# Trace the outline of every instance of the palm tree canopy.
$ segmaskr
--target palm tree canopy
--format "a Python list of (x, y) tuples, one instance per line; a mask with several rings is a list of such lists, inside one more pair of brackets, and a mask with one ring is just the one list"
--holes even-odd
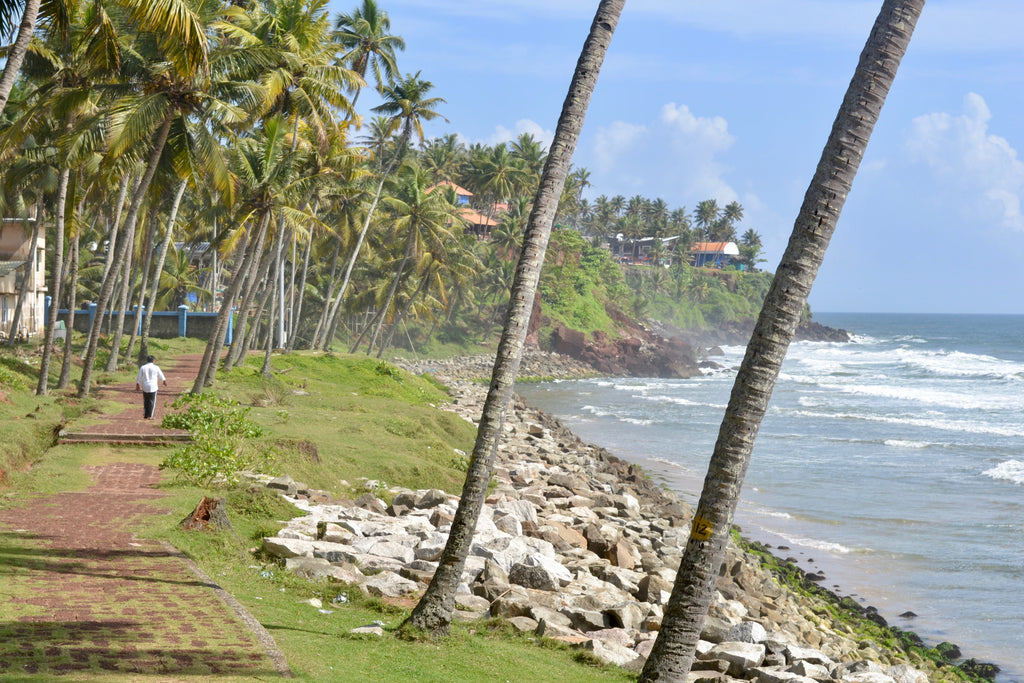
[(405, 50), (405, 42), (401, 37), (390, 34), (390, 20), (386, 12), (379, 10), (375, 0), (363, 0), (362, 4), (350, 13), (338, 15), (333, 39), (343, 52), (338, 61), (345, 64), (365, 80), (368, 71), (372, 73), (378, 90), (382, 89), (386, 84), (392, 82), (397, 71), (395, 51)]
[(433, 88), (433, 83), (420, 78), (420, 71), (413, 74), (408, 74), (382, 89), (383, 103), (373, 108), (372, 111), (389, 117), (388, 132), (393, 133), (400, 130), (403, 140), (408, 141), (414, 134), (420, 142), (424, 138), (422, 123), (437, 118), (448, 120), (433, 109), (438, 105), (447, 102), (441, 97), (425, 97)]

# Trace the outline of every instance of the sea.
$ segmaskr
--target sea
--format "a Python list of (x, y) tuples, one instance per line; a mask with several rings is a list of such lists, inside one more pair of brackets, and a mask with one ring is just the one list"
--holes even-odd
[[(965, 657), (1000, 665), (999, 683), (1024, 683), (1024, 315), (971, 315), (818, 313), (815, 321), (852, 332), (849, 343), (798, 342), (791, 345), (755, 444), (735, 521), (746, 536), (772, 545), (776, 553), (826, 577), (822, 585), (877, 609), (890, 625), (917, 632), (930, 646), (945, 641), (957, 644)], [(692, 379), (603, 378), (518, 385), (517, 392), (531, 404), (558, 417), (579, 436), (639, 465), (690, 503), (695, 504), (744, 349), (735, 345), (713, 358), (720, 366)]]

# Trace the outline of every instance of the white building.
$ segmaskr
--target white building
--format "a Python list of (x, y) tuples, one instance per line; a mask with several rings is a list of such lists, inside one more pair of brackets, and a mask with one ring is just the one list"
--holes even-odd
[[(4, 218), (0, 224), (0, 334), (6, 337), (9, 333), (23, 337), (42, 336), (45, 324), (44, 313), (47, 290), (45, 280), (45, 231), (41, 230), (36, 244), (31, 246), (34, 219), (20, 219)], [(16, 305), (23, 279), (28, 276), (28, 294), (22, 308), (18, 329), (11, 330)], [(30, 260), (33, 266), (29, 272)]]

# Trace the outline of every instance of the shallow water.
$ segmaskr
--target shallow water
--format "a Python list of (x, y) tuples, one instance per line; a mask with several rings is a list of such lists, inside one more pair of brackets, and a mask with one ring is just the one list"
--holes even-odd
[[(805, 568), (825, 571), (827, 585), (877, 607), (891, 624), (914, 630), (932, 644), (946, 639), (961, 646), (965, 656), (998, 663), (1003, 669), (998, 683), (1024, 682), (1024, 316), (818, 314), (816, 321), (853, 331), (855, 340), (848, 344), (800, 342), (791, 346), (754, 450), (736, 520), (748, 536), (790, 548), (779, 553), (796, 558)], [(580, 436), (639, 463), (691, 501), (695, 500), (744, 349), (730, 346), (718, 361), (724, 368), (690, 380), (598, 379), (518, 386), (517, 391), (532, 404), (558, 416)], [(897, 617), (908, 610), (919, 615), (912, 620)]]

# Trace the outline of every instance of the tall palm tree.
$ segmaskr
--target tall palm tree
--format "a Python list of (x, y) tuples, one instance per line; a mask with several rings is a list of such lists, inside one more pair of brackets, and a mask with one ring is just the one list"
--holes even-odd
[[(112, 160), (122, 156), (146, 158), (144, 170), (135, 189), (125, 217), (123, 231), (126, 237), (133, 235), (146, 196), (169, 140), (193, 139), (184, 134), (194, 116), (203, 114), (211, 126), (194, 126), (197, 140), (206, 141), (194, 153), (201, 154), (209, 152), (215, 124), (235, 123), (244, 118), (244, 112), (218, 98), (218, 88), (211, 88), (205, 26), (221, 6), (214, 0), (197, 0), (194, 7), (185, 7), (181, 17), (172, 17), (186, 22), (191, 29), (200, 32), (203, 42), (196, 55), (185, 49), (187, 45), (168, 41), (166, 36), (141, 36), (131, 52), (122, 61), (122, 73), (127, 82), (120, 89), (133, 88), (131, 92), (115, 101), (109, 112), (111, 127), (108, 154)], [(89, 333), (81, 378), (77, 393), (80, 398), (88, 395), (99, 341), (100, 324), (114, 288), (117, 272), (121, 269), (132, 239), (120, 239), (113, 252), (112, 266), (97, 295), (96, 321)], [(209, 179), (220, 189), (229, 192), (227, 175), (223, 167), (213, 163)], [(168, 9), (159, 3), (161, 12)]]
[[(266, 119), (257, 135), (240, 139), (234, 149), (234, 167), (239, 185), (234, 235), (236, 266), (225, 293), (213, 331), (208, 340), (201, 365), (191, 392), (199, 393), (215, 379), (217, 360), (223, 347), (228, 318), (247, 279), (252, 279), (251, 291), (246, 296), (250, 302), (259, 278), (254, 277), (262, 259), (271, 218), (290, 202), (297, 191), (295, 172), (300, 163), (299, 153), (292, 151), (289, 136), (289, 127), (281, 116)], [(247, 312), (244, 300), (239, 312), (240, 320)], [(240, 340), (234, 340), (240, 349), (244, 343)]]
[(797, 217), (791, 237), (766, 298), (742, 362), (711, 459), (702, 494), (695, 511), (690, 535), (657, 639), (639, 680), (646, 682), (685, 680), (694, 661), (697, 642), (714, 592), (740, 492), (756, 436), (784, 358), (873, 129), (926, 0), (885, 0), (869, 37)]
[(562, 110), (531, 214), (524, 242), (523, 252), (517, 267), (506, 321), (499, 344), (491, 381), (481, 416), (476, 440), (462, 493), (446, 546), (428, 589), (403, 625), (439, 634), (446, 634), (450, 626), (456, 593), (493, 469), (503, 425), (519, 367), (541, 268), (558, 204), (585, 115), (601, 66), (625, 0), (601, 0), (583, 48)]
[[(373, 108), (374, 112), (388, 117), (385, 132), (389, 135), (399, 130), (399, 142), (394, 155), (382, 172), (373, 198), (367, 211), (363, 225), (349, 259), (344, 276), (331, 313), (329, 327), (333, 328), (351, 278), (351, 274), (367, 232), (371, 224), (386, 181), (393, 168), (400, 162), (412, 137), (423, 140), (423, 123), (442, 116), (433, 108), (446, 101), (442, 98), (425, 96), (433, 89), (433, 83), (420, 78), (420, 71), (415, 74), (409, 74), (382, 89), (383, 103)], [(325, 335), (323, 347), (326, 351), (334, 334)]]
[[(176, 69), (191, 72), (204, 69), (207, 62), (207, 44), (204, 26), (186, 0), (163, 0), (157, 3), (146, 0), (120, 0), (119, 4), (127, 10), (127, 20), (156, 39), (169, 61), (173, 62)], [(67, 32), (77, 4), (72, 0), (27, 0), (23, 9), (17, 37), (5, 55), (7, 59), (0, 80), (0, 113), (3, 112), (22, 65), (40, 14), (48, 20), (49, 28), (57, 32)], [(13, 16), (18, 3), (5, 0), (0, 3), (0, 33), (6, 35), (13, 24)]]
[(436, 138), (426, 142), (420, 156), (422, 165), (430, 172), (435, 183), (447, 181), (454, 182), (466, 155), (464, 146), (455, 134), (448, 134), (440, 138)]
[(429, 252), (435, 260), (444, 260), (446, 244), (455, 240), (447, 226), (453, 224), (456, 213), (456, 209), (441, 192), (430, 192), (430, 183), (426, 172), (414, 166), (404, 165), (399, 171), (395, 191), (381, 200), (387, 210), (396, 244), (402, 244), (402, 253), (382, 308), (385, 314), (380, 317), (370, 342), (371, 351), (376, 342), (400, 284), (408, 276), (407, 267), (408, 263), (418, 261), (424, 253)]
[(694, 215), (694, 222), (695, 226), (698, 231), (697, 239), (700, 241), (707, 241), (711, 235), (710, 233), (715, 223), (719, 217), (719, 208), (715, 199), (708, 199), (698, 202)]
[[(377, 8), (376, 0), (363, 0), (361, 5), (350, 13), (338, 15), (333, 39), (342, 52), (340, 62), (347, 65), (365, 82), (368, 71), (372, 73), (378, 92), (393, 80), (397, 70), (395, 51), (405, 50), (405, 42), (401, 37), (390, 34), (390, 20), (387, 13)], [(362, 88), (356, 88), (352, 101), (354, 107)]]

